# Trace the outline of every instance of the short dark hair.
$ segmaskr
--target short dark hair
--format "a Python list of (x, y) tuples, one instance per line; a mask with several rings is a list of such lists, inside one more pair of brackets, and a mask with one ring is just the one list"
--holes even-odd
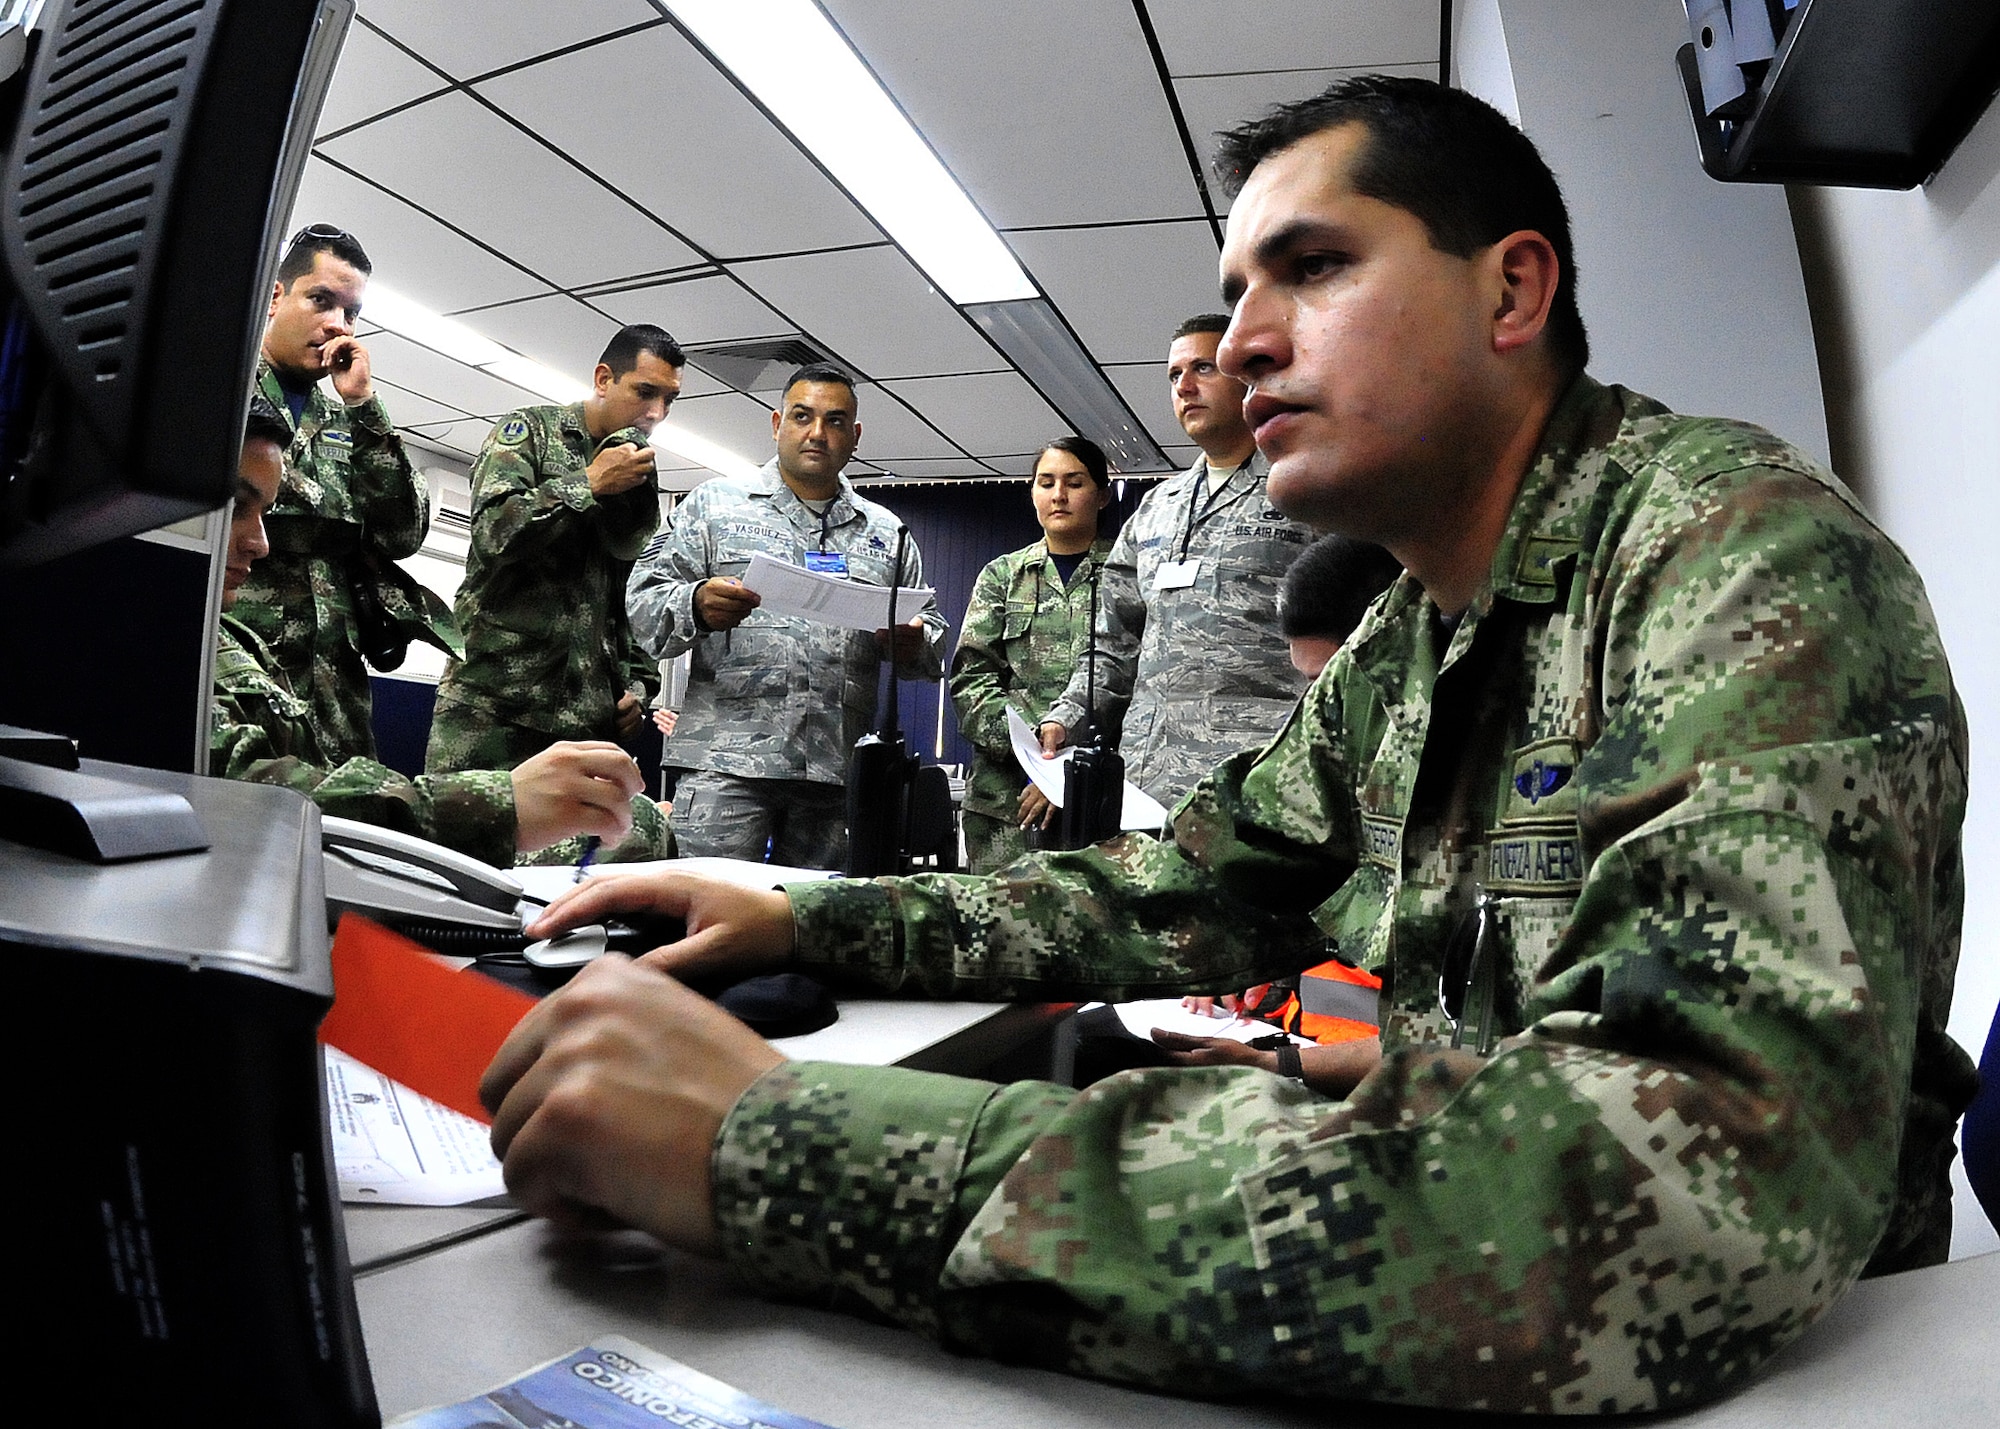
[(804, 365), (795, 370), (787, 380), (782, 390), (784, 395), (802, 383), (818, 383), (844, 386), (854, 395), (855, 383), (853, 378), (840, 368), (826, 362), (816, 362)]
[(1071, 434), (1058, 437), (1044, 444), (1036, 453), (1036, 466), (1042, 455), (1051, 450), (1061, 451), (1074, 456), (1082, 463), (1093, 482), (1100, 489), (1108, 486), (1109, 476), (1108, 460), (1101, 447), (1093, 441), (1083, 436)]
[(274, 443), (282, 453), (288, 449), (293, 437), (293, 429), (276, 407), (260, 394), (252, 394), (245, 424), (244, 443), (256, 440), (268, 440)]
[(315, 224), (300, 230), (290, 241), (277, 270), (277, 281), (288, 290), (298, 278), (313, 272), (318, 253), (329, 253), (366, 275), (372, 275), (372, 265), (364, 249), (353, 235), (333, 225)]
[(1229, 193), (1236, 194), (1258, 163), (1314, 134), (1354, 122), (1368, 133), (1348, 178), (1355, 192), (1401, 208), (1422, 221), (1436, 250), (1464, 258), (1515, 231), (1534, 230), (1547, 239), (1559, 260), (1559, 277), (1548, 326), (1554, 352), (1573, 371), (1582, 371), (1589, 359), (1588, 337), (1577, 302), (1577, 277), (1568, 214), (1558, 183), (1531, 140), (1494, 108), (1468, 93), (1416, 78), (1368, 74), (1343, 78), (1315, 97), (1273, 108), (1259, 118), (1220, 134), (1215, 171)]
[(681, 368), (685, 363), (685, 353), (679, 343), (664, 329), (652, 324), (634, 324), (623, 327), (612, 337), (598, 360), (609, 368), (614, 381), (634, 369), (641, 354), (649, 354), (670, 367)]
[(1280, 628), (1286, 638), (1324, 638), (1345, 642), (1372, 602), (1402, 574), (1402, 565), (1382, 547), (1331, 534), (1313, 543), (1295, 559), (1282, 580), (1278, 601)]
[(1207, 313), (1186, 318), (1175, 330), (1169, 342), (1193, 335), (1214, 333), (1219, 335), (1226, 332), (1230, 322), (1229, 314)]

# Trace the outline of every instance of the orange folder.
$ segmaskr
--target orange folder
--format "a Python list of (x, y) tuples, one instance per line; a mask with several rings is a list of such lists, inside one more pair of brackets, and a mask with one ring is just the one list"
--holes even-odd
[(461, 973), (404, 937), (351, 912), (341, 916), (331, 953), (336, 1001), (320, 1027), (319, 1039), (439, 1103), (490, 1125), (491, 1117), (477, 1098), (479, 1078), (508, 1034), (537, 1000), (486, 977)]

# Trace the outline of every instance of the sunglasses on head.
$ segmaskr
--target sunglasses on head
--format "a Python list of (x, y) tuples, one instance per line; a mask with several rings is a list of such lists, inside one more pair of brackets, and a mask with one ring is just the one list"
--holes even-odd
[(288, 249), (308, 243), (339, 241), (359, 244), (349, 232), (336, 226), (325, 224), (313, 224), (299, 230), (288, 242)]

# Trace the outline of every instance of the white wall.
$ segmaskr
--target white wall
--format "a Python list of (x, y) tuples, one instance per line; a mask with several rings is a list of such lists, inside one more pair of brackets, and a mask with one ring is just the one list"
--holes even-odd
[(1777, 187), (1715, 184), (1701, 170), (1673, 54), (1689, 35), (1682, 0), (1468, 0), (1460, 6), (1453, 46), (1458, 83), (1516, 118), (1557, 174), (1570, 208), (1582, 311), (1593, 342), (1592, 373), (1652, 395), (1678, 411), (1739, 417), (1765, 426), (1824, 462), (1829, 453), (1810, 314), (1784, 193)]

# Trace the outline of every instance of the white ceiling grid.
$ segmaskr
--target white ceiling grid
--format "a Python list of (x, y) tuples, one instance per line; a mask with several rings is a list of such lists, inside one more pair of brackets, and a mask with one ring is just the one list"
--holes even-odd
[[(294, 212), (294, 226), (330, 221), (357, 233), (384, 285), (580, 380), (620, 323), (656, 321), (692, 347), (798, 335), (859, 375), (863, 441), (852, 473), (928, 478), (1024, 474), (1031, 451), (1068, 425), (820, 168), (647, 0), (360, 0)], [(1227, 201), (1191, 171), (1181, 124), (1206, 164), (1213, 130), (1360, 68), (1436, 74), (1440, 4), (1426, 0), (819, 0), (1174, 461), (1192, 456), (1171, 415), (1162, 368), (1167, 333), (1182, 316), (1216, 308), (1216, 213)], [(543, 399), (398, 337), (368, 339), (393, 417), (417, 443), (466, 460), (505, 411)], [(670, 422), (760, 462), (770, 451), (769, 404), (701, 370), (697, 352)], [(669, 486), (685, 487), (707, 474), (678, 462)]]

